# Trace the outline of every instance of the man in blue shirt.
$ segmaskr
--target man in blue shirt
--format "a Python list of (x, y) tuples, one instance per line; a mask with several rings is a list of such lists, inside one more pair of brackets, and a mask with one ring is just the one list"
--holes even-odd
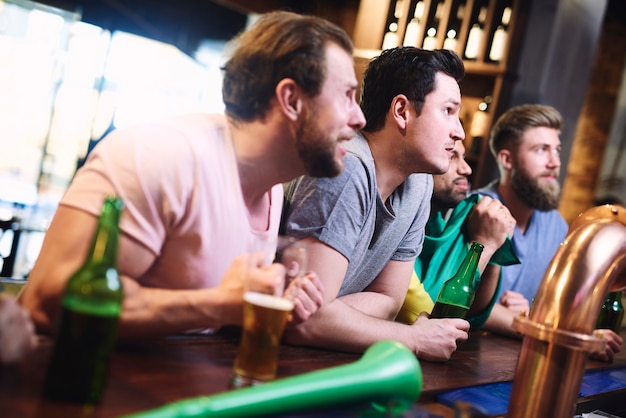
[(498, 163), (500, 178), (476, 192), (502, 201), (509, 209), (516, 221), (516, 225), (512, 240), (515, 251), (522, 263), (502, 268), (502, 279), (499, 296), (499, 302), (510, 309), (517, 311), (534, 297), (548, 265), (567, 233), (568, 225), (557, 210), (560, 196), (559, 173), (561, 165), (560, 155), (561, 145), (559, 136), (562, 125), (562, 117), (556, 109), (550, 106), (534, 104), (528, 104), (511, 108), (498, 119), (492, 128), (489, 143), (491, 151)]
[[(512, 243), (521, 263), (502, 267), (502, 278), (499, 300), (500, 304), (515, 312), (533, 298), (555, 253), (567, 235), (568, 225), (557, 210), (560, 197), (559, 172), (561, 165), (560, 155), (561, 145), (559, 137), (563, 119), (559, 112), (551, 106), (535, 104), (527, 104), (511, 108), (498, 119), (491, 130), (489, 145), (499, 167), (500, 179), (476, 191), (500, 200), (508, 207), (516, 222)], [(620, 351), (622, 338), (610, 330), (602, 330), (607, 343), (604, 351), (591, 354), (602, 360), (611, 360), (616, 352)], [(495, 308), (487, 322), (487, 327), (493, 326)]]

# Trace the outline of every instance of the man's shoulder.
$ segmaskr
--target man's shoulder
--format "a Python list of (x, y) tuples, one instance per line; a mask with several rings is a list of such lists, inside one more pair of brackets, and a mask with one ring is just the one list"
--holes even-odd
[(376, 189), (375, 173), (371, 172), (363, 161), (355, 155), (348, 153), (344, 157), (344, 167), (341, 173), (334, 177), (321, 177), (301, 176), (289, 182), (284, 184), (284, 194), (286, 201), (291, 203), (298, 201), (300, 205), (304, 204), (317, 206), (329, 202), (335, 202), (339, 199), (356, 199), (355, 196), (364, 194), (371, 195)]
[(526, 235), (536, 237), (533, 239), (539, 239), (548, 245), (553, 245), (560, 244), (567, 234), (569, 226), (563, 217), (557, 209), (542, 211), (535, 209), (533, 212), (532, 219), (526, 232)]
[(197, 113), (179, 115), (164, 119), (130, 125), (113, 130), (102, 142), (110, 147), (118, 147), (123, 151), (132, 147), (149, 150), (151, 152), (169, 155), (191, 151), (196, 152), (201, 149), (230, 141), (230, 136), (226, 120), (220, 115), (215, 115)]
[(433, 184), (433, 178), (431, 174), (421, 173), (416, 173), (408, 176), (405, 182), (405, 186), (403, 189), (409, 193), (413, 194), (428, 195), (429, 201), (432, 194)]
[(297, 178), (289, 182), (293, 187), (306, 184), (309, 185), (318, 185), (332, 187), (337, 187), (342, 184), (350, 183), (356, 181), (356, 179), (367, 178), (370, 171), (366, 163), (358, 155), (348, 152), (343, 159), (343, 168), (337, 176), (333, 177), (314, 177), (305, 175)]
[(548, 211), (536, 211), (537, 215), (541, 217), (546, 220), (548, 224), (552, 225), (557, 228), (567, 230), (569, 226), (561, 214), (558, 209), (553, 209)]
[(433, 175), (428, 173), (413, 173), (407, 177), (407, 179), (414, 183), (419, 184), (429, 184), (433, 182)]
[(365, 138), (360, 132), (356, 132), (354, 136), (349, 140), (342, 143), (342, 147), (349, 151), (359, 155), (365, 152), (370, 155), (368, 142)]
[(497, 180), (496, 180), (480, 188), (470, 191), (470, 195), (476, 194), (489, 196), (495, 199), (501, 200), (497, 190), (498, 182)]

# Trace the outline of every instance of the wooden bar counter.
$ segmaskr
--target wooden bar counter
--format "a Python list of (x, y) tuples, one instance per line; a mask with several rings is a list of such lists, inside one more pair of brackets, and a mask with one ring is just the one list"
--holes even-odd
[[(16, 365), (0, 367), (0, 418), (57, 417), (117, 417), (159, 407), (174, 401), (227, 391), (233, 363), (237, 351), (239, 335), (237, 329), (229, 329), (212, 336), (179, 336), (121, 345), (114, 354), (111, 363), (109, 379), (101, 403), (94, 408), (88, 409), (69, 404), (57, 404), (42, 400), (41, 392), (52, 345), (50, 338), (42, 337), (38, 350)], [(461, 345), (449, 361), (441, 363), (420, 361), (423, 374), (423, 391), (415, 407), (438, 412), (430, 416), (452, 416), (451, 409), (435, 404), (435, 395), (450, 389), (492, 382), (509, 381), (513, 379), (521, 341), (476, 331), (470, 335), (470, 339)], [(359, 359), (361, 355), (282, 345), (278, 373), (281, 378), (353, 362)], [(588, 360), (587, 369), (626, 366), (626, 349), (611, 363)], [(346, 416), (326, 413), (319, 416)], [(304, 412), (295, 416), (311, 416)]]

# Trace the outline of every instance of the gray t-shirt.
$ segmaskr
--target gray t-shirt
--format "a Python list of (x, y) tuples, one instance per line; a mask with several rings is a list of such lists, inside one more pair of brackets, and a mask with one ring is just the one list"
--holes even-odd
[(343, 172), (336, 178), (321, 178), (301, 177), (285, 185), (286, 213), (283, 226), (286, 234), (297, 238), (314, 237), (335, 249), (350, 260), (346, 275), (338, 296), (361, 292), (378, 276), (389, 260), (413, 261), (422, 250), (425, 227), (429, 214), (433, 183), (431, 174), (412, 174), (388, 197), (392, 210), (387, 209), (378, 192), (375, 173), (375, 165), (367, 141), (359, 135), (344, 145), (348, 152), (344, 159), (345, 167)]

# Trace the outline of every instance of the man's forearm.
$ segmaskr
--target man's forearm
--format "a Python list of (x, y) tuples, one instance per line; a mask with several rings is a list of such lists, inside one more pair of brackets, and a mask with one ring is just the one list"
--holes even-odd
[(513, 320), (516, 315), (514, 312), (503, 306), (496, 303), (492, 311), (483, 328), (489, 331), (512, 337), (521, 338), (521, 335), (512, 328)]
[[(477, 314), (484, 311), (490, 304), (493, 299), (498, 288), (500, 270), (500, 266), (488, 263), (493, 253), (490, 254), (486, 254), (490, 257), (481, 257), (481, 261), (479, 264), (479, 269), (481, 276), (481, 280), (475, 296), (474, 302), (471, 308), (471, 314)], [(481, 264), (485, 265), (481, 270), (480, 266)]]
[(126, 294), (120, 323), (119, 336), (123, 339), (134, 339), (138, 338), (170, 335), (200, 328), (218, 328), (223, 325), (240, 322), (241, 314), (241, 304), (230, 303), (220, 296), (216, 288), (210, 289), (177, 290), (161, 289), (155, 289), (143, 287), (129, 279), (124, 282)]
[(401, 341), (402, 335), (401, 329), (407, 326), (389, 320), (381, 319), (360, 311), (339, 299), (335, 299), (323, 307), (305, 322), (294, 327), (287, 327), (285, 334), (285, 341), (290, 344), (311, 346), (342, 351), (361, 353), (375, 342), (386, 339), (398, 340), (410, 346), (409, 341)]
[(340, 297), (339, 300), (359, 311), (369, 316), (387, 320), (394, 320), (400, 308), (395, 300), (389, 296), (384, 294), (364, 291)]

